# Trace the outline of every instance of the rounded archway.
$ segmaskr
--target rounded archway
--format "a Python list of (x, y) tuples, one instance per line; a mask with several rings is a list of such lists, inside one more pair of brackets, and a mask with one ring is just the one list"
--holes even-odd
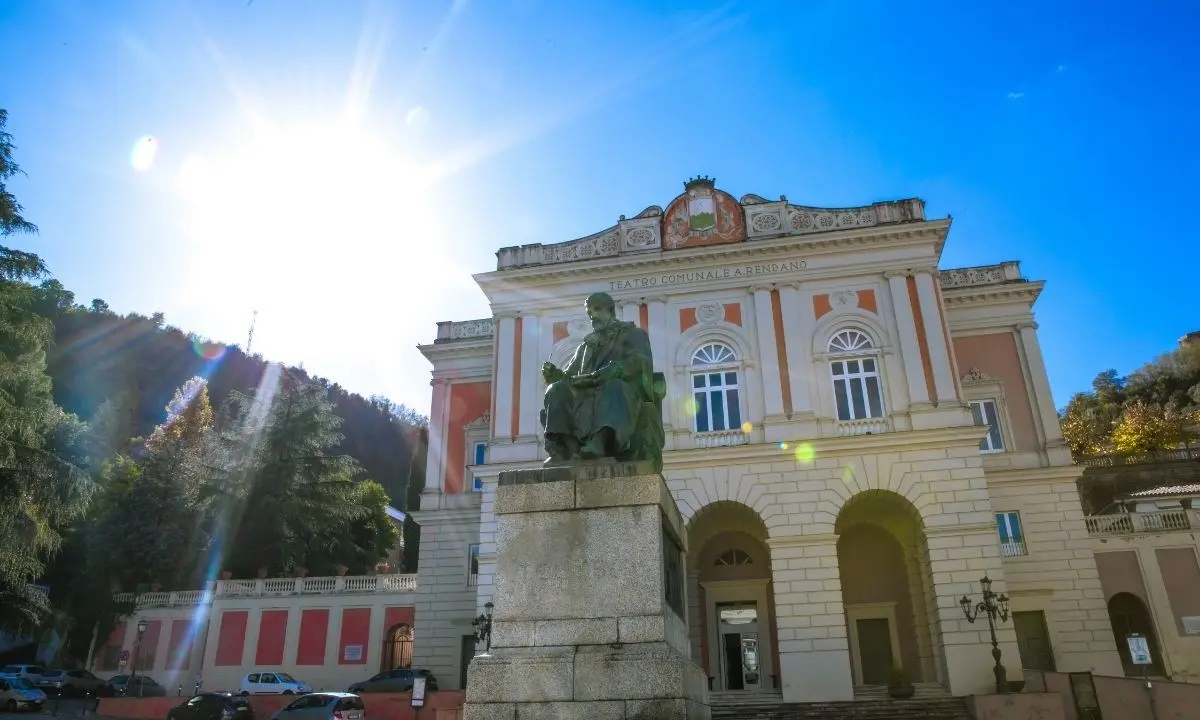
[(381, 671), (411, 667), (412, 661), (413, 639), (413, 627), (406, 623), (399, 623), (386, 630), (381, 657)]
[[(1149, 610), (1143, 600), (1135, 594), (1127, 592), (1120, 592), (1113, 595), (1108, 602), (1108, 611), (1116, 645), (1121, 659), (1124, 671), (1127, 676), (1140, 676), (1144, 673), (1156, 676), (1165, 676), (1160, 647)], [(1127, 637), (1132, 634), (1141, 635), (1147, 639), (1152, 663), (1148, 666), (1141, 666), (1133, 663)]]
[(939, 665), (933, 640), (937, 614), (923, 526), (917, 510), (903, 497), (890, 491), (872, 490), (853, 496), (841, 510), (836, 521), (838, 567), (845, 613), (854, 684), (858, 686), (885, 685), (893, 667), (902, 667), (913, 682), (937, 681)]
[(737, 502), (722, 501), (708, 505), (693, 516), (688, 526), (689, 621), (693, 659), (706, 669), (712, 691), (753, 691), (779, 688), (778, 670), (779, 664), (770, 554), (767, 544), (767, 529), (755, 511)]

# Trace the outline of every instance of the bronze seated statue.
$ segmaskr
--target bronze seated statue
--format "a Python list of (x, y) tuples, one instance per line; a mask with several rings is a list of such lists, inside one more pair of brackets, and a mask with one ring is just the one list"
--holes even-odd
[(541, 418), (548, 455), (546, 466), (603, 460), (651, 462), (656, 471), (661, 470), (664, 435), (661, 418), (665, 381), (663, 374), (654, 372), (649, 335), (635, 324), (616, 319), (614, 300), (607, 293), (595, 293), (586, 299), (586, 310), (593, 327), (563, 369), (547, 361), (541, 370), (547, 385)]

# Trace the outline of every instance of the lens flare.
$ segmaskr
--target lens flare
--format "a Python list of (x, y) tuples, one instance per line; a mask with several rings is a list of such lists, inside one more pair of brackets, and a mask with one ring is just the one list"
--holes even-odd
[(741, 429), (744, 434), (749, 434), (753, 431), (753, 426), (750, 422), (746, 422), (742, 424)]
[(193, 351), (203, 359), (212, 361), (221, 359), (226, 351), (226, 346), (219, 343), (214, 343), (197, 340), (193, 342)]
[(778, 445), (779, 449), (787, 451), (790, 447), (788, 443), (784, 442), (780, 442)]
[(795, 449), (795, 458), (798, 463), (807, 464), (812, 464), (815, 454), (815, 449), (810, 443), (800, 443)]
[(684, 410), (689, 417), (694, 417), (698, 411), (698, 402), (693, 398), (689, 398), (684, 401)]
[(143, 136), (134, 143), (130, 156), (130, 164), (135, 171), (142, 172), (149, 171), (153, 167), (158, 150), (159, 144), (156, 138), (152, 136)]

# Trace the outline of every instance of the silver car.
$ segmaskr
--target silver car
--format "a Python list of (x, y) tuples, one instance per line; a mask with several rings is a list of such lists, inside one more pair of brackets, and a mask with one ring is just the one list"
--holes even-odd
[(365, 706), (360, 696), (350, 693), (330, 692), (308, 694), (300, 697), (278, 711), (272, 716), (272, 720), (366, 720)]

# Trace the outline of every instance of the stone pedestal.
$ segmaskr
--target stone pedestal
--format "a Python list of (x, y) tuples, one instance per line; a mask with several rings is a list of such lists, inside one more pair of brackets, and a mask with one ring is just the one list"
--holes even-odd
[(492, 652), (475, 657), (469, 666), (464, 720), (707, 720), (710, 716), (705, 673), (689, 657), (683, 558), (686, 537), (679, 512), (661, 476), (642, 464), (607, 463), (501, 473), (495, 499), (498, 556), (495, 574)]

